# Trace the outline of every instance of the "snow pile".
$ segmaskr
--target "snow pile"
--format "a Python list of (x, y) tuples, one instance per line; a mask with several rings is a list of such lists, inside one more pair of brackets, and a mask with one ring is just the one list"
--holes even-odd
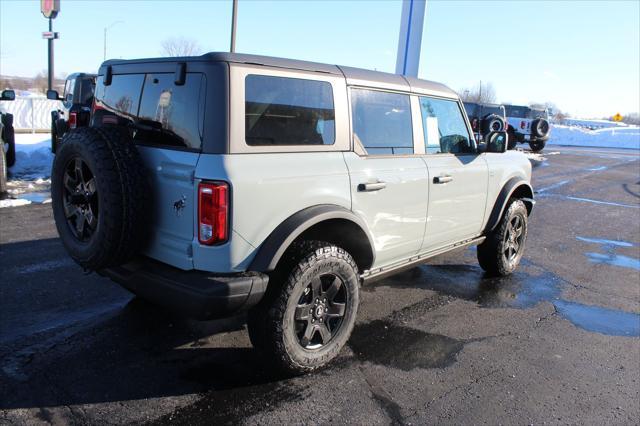
[(595, 130), (591, 130), (579, 127), (560, 125), (554, 125), (549, 139), (548, 144), (593, 147), (608, 147), (617, 148), (640, 149), (640, 127), (636, 126), (612, 127), (602, 128)]
[(16, 134), (15, 138), (16, 142), (16, 162), (14, 166), (9, 169), (9, 180), (29, 180), (46, 179), (50, 178), (53, 155), (50, 150), (51, 144), (50, 136), (47, 134)]
[(621, 127), (625, 127), (629, 125), (621, 122), (616, 122), (608, 120), (596, 119), (586, 119), (566, 118), (561, 121), (560, 124), (570, 126), (584, 127), (593, 130), (602, 128)]
[(16, 148), (16, 162), (14, 166), (8, 169), (8, 192), (12, 199), (0, 200), (0, 208), (20, 206), (33, 203), (44, 203), (50, 200), (50, 183), (51, 167), (53, 160), (53, 155), (50, 151), (50, 136), (46, 134), (15, 134)]
[(4, 200), (0, 200), (0, 208), (13, 207), (21, 206), (31, 204), (31, 201), (24, 199), (2, 199)]

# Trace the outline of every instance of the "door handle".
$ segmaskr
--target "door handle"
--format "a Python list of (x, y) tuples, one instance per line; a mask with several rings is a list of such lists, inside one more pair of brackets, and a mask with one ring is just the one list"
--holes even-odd
[(361, 192), (369, 192), (378, 191), (383, 189), (387, 187), (385, 182), (382, 182), (378, 181), (380, 182), (370, 183), (360, 183), (358, 186), (358, 191)]
[(446, 176), (442, 176), (434, 177), (433, 182), (436, 184), (441, 184), (448, 183), (452, 181), (453, 181), (453, 177), (449, 175), (444, 175)]

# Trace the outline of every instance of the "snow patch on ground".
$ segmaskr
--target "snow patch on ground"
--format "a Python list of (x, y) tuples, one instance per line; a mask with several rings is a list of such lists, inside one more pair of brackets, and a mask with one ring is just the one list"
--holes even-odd
[(16, 149), (16, 162), (14, 166), (8, 169), (8, 180), (7, 184), (9, 196), (13, 198), (0, 201), (0, 208), (20, 206), (35, 203), (43, 203), (50, 202), (51, 168), (53, 160), (53, 155), (50, 151), (50, 136), (46, 134), (30, 134), (19, 133), (15, 135)]
[(13, 207), (21, 206), (31, 204), (31, 201), (24, 199), (2, 199), (4, 200), (0, 200), (0, 208)]
[(36, 181), (39, 179), (45, 180), (50, 178), (53, 155), (50, 150), (51, 142), (49, 134), (16, 134), (16, 162), (14, 166), (8, 170), (9, 174), (9, 180), (29, 180)]
[(592, 147), (608, 147), (615, 148), (640, 149), (640, 127), (636, 126), (614, 127), (603, 128), (594, 130), (572, 126), (558, 125), (554, 125), (552, 130), (550, 140), (546, 143), (549, 145), (562, 145)]

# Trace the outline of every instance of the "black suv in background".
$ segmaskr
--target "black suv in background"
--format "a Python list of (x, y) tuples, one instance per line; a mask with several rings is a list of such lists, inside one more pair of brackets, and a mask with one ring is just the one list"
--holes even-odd
[(74, 128), (88, 126), (90, 120), (95, 88), (96, 75), (85, 73), (75, 73), (68, 76), (65, 83), (63, 97), (60, 97), (57, 91), (53, 90), (47, 91), (47, 98), (53, 100), (62, 100), (63, 108), (51, 112), (52, 119), (51, 128), (51, 151), (55, 153), (59, 142), (67, 131)]
[(506, 118), (505, 109), (502, 105), (494, 104), (484, 104), (468, 102), (463, 102), (464, 106), (470, 122), (477, 141), (481, 142), (485, 140), (485, 136), (491, 132), (504, 131), (506, 127)]
[(546, 109), (537, 109), (526, 106), (510, 105), (505, 105), (508, 126), (507, 129), (509, 149), (515, 147), (516, 143), (523, 143), (528, 142), (532, 151), (536, 152), (541, 151), (545, 147), (550, 135), (550, 125), (548, 117), (548, 113)]
[[(0, 199), (7, 197), (7, 168), (12, 167), (15, 163), (15, 143), (13, 123), (13, 114), (4, 113), (0, 108)], [(0, 101), (11, 101), (15, 100), (15, 92), (12, 90), (3, 90), (0, 96)]]

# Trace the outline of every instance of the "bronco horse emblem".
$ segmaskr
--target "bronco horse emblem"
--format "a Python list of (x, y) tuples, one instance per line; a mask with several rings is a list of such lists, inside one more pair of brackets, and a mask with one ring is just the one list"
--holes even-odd
[(176, 214), (176, 216), (180, 217), (182, 213), (182, 210), (185, 208), (186, 204), (186, 196), (182, 195), (181, 199), (178, 200), (174, 202), (173, 207), (174, 210)]

